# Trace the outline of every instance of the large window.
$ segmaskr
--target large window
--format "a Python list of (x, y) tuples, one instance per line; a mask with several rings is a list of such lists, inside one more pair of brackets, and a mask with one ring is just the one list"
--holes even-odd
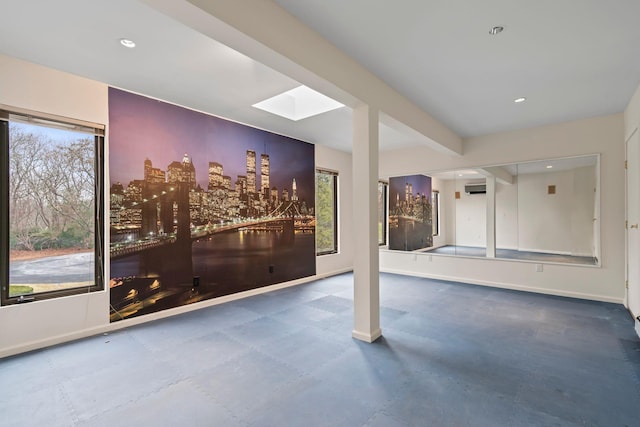
[(1, 296), (2, 304), (19, 303), (103, 289), (102, 260), (102, 150), (104, 129), (99, 126), (78, 121), (21, 111), (0, 110), (0, 161), (2, 165), (2, 182), (0, 186), (0, 195), (3, 201), (0, 216), (0, 269), (2, 288)]
[(316, 254), (320, 255), (336, 253), (338, 248), (337, 227), (337, 186), (338, 174), (334, 172), (321, 170), (316, 170)]
[(380, 181), (378, 184), (378, 245), (383, 246), (387, 244), (387, 203), (388, 183)]
[(438, 236), (440, 229), (440, 220), (439, 222), (440, 214), (439, 191), (433, 189), (432, 194), (432, 219), (433, 233), (432, 231), (433, 236)]

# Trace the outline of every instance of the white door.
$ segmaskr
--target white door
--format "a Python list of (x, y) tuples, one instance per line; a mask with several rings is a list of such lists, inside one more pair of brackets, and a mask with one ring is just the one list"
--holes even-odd
[(640, 315), (640, 231), (639, 227), (640, 221), (640, 132), (637, 128), (626, 143), (627, 158), (626, 181), (627, 205), (627, 266), (627, 278), (628, 282), (627, 301), (628, 306), (634, 317)]

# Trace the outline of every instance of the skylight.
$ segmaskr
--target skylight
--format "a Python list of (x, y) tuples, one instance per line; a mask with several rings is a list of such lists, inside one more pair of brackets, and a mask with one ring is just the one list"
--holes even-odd
[(303, 85), (283, 93), (254, 104), (253, 107), (272, 113), (291, 120), (296, 121), (324, 113), (344, 106), (344, 105), (320, 93)]

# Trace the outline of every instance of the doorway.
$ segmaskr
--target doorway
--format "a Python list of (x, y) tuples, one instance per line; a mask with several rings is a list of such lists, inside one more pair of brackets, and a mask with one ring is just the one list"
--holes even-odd
[(627, 217), (626, 230), (626, 240), (627, 244), (626, 257), (627, 279), (627, 293), (626, 298), (628, 307), (634, 317), (640, 315), (640, 231), (639, 227), (640, 221), (640, 132), (637, 128), (626, 142), (626, 199), (627, 203), (626, 210)]

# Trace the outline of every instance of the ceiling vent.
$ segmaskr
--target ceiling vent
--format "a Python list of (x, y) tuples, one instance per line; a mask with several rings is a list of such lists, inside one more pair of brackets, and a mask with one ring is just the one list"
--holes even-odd
[(485, 194), (486, 192), (486, 186), (485, 182), (480, 184), (466, 184), (465, 187), (465, 193), (470, 194)]

